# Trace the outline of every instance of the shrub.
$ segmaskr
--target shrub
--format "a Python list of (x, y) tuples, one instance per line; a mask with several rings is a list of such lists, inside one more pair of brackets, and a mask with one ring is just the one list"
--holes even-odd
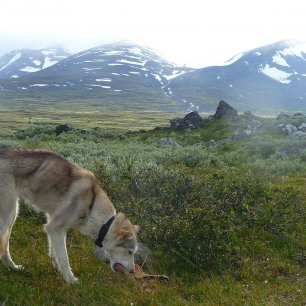
[[(260, 228), (272, 235), (284, 237), (295, 242), (294, 235), (302, 221), (299, 213), (295, 213), (295, 208), (303, 206), (297, 190), (290, 188), (281, 189), (259, 179), (252, 173), (241, 173), (231, 170), (219, 170), (215, 172), (207, 169), (207, 174), (202, 166), (192, 170), (185, 166), (179, 165), (166, 168), (153, 163), (137, 163), (131, 159), (119, 162), (112, 160), (113, 167), (102, 166), (98, 172), (100, 177), (104, 180), (108, 192), (119, 208), (127, 213), (145, 229), (141, 235), (145, 243), (154, 249), (158, 248), (165, 254), (172, 250), (172, 254), (168, 258), (167, 265), (174, 264), (176, 270), (180, 267), (186, 270), (186, 260), (193, 264), (189, 267), (196, 267), (202, 270), (210, 270), (219, 271), (238, 263), (243, 256), (245, 248), (243, 234), (247, 229)], [(248, 241), (248, 244), (256, 243), (256, 241)]]

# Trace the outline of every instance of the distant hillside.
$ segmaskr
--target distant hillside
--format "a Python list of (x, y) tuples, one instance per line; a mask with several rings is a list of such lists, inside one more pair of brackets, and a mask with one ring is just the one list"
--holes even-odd
[(2, 86), (2, 91), (15, 92), (21, 91), (24, 95), (36, 93), (46, 94), (55, 96), (75, 98), (91, 98), (99, 100), (102, 106), (104, 101), (116, 103), (126, 100), (126, 106), (136, 106), (148, 108), (151, 104), (159, 104), (159, 110), (166, 110), (170, 107), (176, 110), (181, 109), (174, 99), (170, 98), (171, 93), (168, 87), (169, 80), (184, 73), (191, 71), (191, 69), (179, 67), (165, 60), (151, 50), (134, 44), (123, 42), (105, 45), (87, 50), (71, 56), (55, 64), (48, 68), (24, 77), (18, 79), (0, 82)]
[(223, 65), (196, 69), (185, 67), (179, 67), (167, 61), (150, 49), (142, 46), (127, 42), (121, 42), (99, 46), (70, 56), (61, 49), (27, 50), (11, 52), (0, 59), (0, 98), (14, 97), (18, 99), (33, 98), (39, 103), (38, 96), (46, 103), (50, 101), (70, 101), (81, 100), (99, 106), (110, 105), (132, 109), (155, 109), (161, 111), (182, 111), (187, 112), (193, 110), (213, 112), (221, 98), (227, 101), (239, 111), (249, 110), (255, 113), (264, 114), (273, 114), (281, 112), (306, 112), (306, 43), (291, 41), (282, 41), (273, 44), (238, 54)]
[(192, 103), (199, 106), (200, 110), (210, 111), (214, 110), (219, 99), (225, 99), (241, 111), (250, 110), (255, 112), (300, 111), (306, 111), (306, 43), (302, 43), (291, 41), (282, 41), (276, 43), (239, 54), (234, 57), (222, 66), (209, 67), (195, 70), (172, 80), (169, 85), (176, 100), (184, 101), (187, 103)]

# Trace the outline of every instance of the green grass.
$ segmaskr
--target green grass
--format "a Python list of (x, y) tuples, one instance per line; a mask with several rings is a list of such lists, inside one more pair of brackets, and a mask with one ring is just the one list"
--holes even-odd
[[(170, 283), (157, 281), (135, 280), (121, 274), (112, 273), (107, 265), (93, 255), (94, 249), (94, 243), (73, 231), (68, 237), (68, 250), (73, 271), (80, 279), (80, 285), (67, 285), (53, 267), (47, 255), (47, 247), (46, 238), (42, 230), (41, 221), (34, 217), (25, 218), (21, 217), (15, 225), (11, 243), (11, 252), (16, 262), (23, 265), (25, 269), (19, 272), (11, 271), (0, 265), (0, 276), (1, 280), (0, 293), (0, 301), (6, 305), (221, 305), (303, 305), (303, 275), (298, 265), (284, 260), (264, 257), (259, 261), (250, 260), (244, 263), (245, 267), (241, 271), (224, 271), (224, 275), (204, 274), (187, 274), (182, 276), (170, 275)], [(188, 270), (188, 262), (186, 268)]]
[[(123, 111), (112, 114), (107, 110), (90, 108), (82, 110), (33, 108), (30, 120), (28, 111), (14, 110), (2, 110), (0, 126), (0, 147), (15, 146), (50, 149), (60, 153), (84, 167), (94, 172), (119, 211), (124, 211), (131, 217), (132, 221), (141, 225), (140, 239), (152, 251), (144, 266), (144, 271), (166, 274), (171, 278), (169, 283), (153, 280), (135, 280), (127, 276), (113, 272), (105, 263), (94, 255), (94, 242), (73, 230), (68, 236), (68, 251), (73, 272), (81, 280), (79, 285), (67, 285), (52, 265), (47, 255), (47, 240), (41, 227), (45, 218), (22, 205), (20, 215), (14, 227), (11, 242), (11, 254), (16, 263), (25, 266), (24, 271), (10, 271), (0, 264), (0, 304), (11, 305), (305, 305), (305, 268), (303, 261), (305, 254), (304, 243), (306, 155), (304, 151), (286, 156), (281, 155), (285, 147), (306, 146), (306, 139), (289, 138), (276, 132), (276, 125), (280, 122), (264, 118), (262, 127), (255, 136), (230, 141), (219, 147), (208, 147), (209, 140), (219, 141), (229, 137), (237, 128), (246, 124), (243, 120), (234, 122), (222, 121), (208, 121), (203, 128), (186, 132), (169, 128), (153, 129), (132, 134), (126, 130), (153, 127), (157, 122), (166, 125), (169, 114), (161, 115), (154, 111), (143, 111), (135, 114)], [(87, 128), (87, 133), (75, 131), (55, 136), (55, 124), (60, 122), (71, 123), (76, 128)], [(159, 140), (164, 137), (171, 137), (178, 145), (167, 148), (160, 147)], [(304, 122), (305, 118), (291, 118), (292, 123)], [(98, 125), (100, 129), (91, 129)]]
[(174, 117), (176, 112), (181, 108), (172, 100), (164, 97), (148, 99), (146, 96), (142, 97), (140, 95), (134, 96), (132, 91), (123, 97), (114, 95), (109, 97), (90, 96), (90, 93), (83, 97), (78, 97), (72, 92), (70, 97), (68, 92), (63, 96), (59, 93), (50, 95), (45, 93), (27, 93), (26, 95), (11, 93), (0, 93), (0, 113), (1, 117), (0, 126), (1, 129), (18, 129), (26, 127), (30, 123), (35, 123), (43, 121), (53, 123), (69, 123), (84, 128), (92, 128), (98, 126), (104, 128), (128, 129), (132, 130), (147, 129), (160, 125), (164, 125), (168, 123), (169, 119)]

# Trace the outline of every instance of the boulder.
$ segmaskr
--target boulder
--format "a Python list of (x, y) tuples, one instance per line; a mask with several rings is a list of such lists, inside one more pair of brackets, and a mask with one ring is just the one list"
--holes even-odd
[(58, 125), (57, 125), (55, 130), (56, 134), (56, 136), (57, 136), (62, 133), (65, 132), (71, 131), (73, 130), (72, 126), (71, 126), (68, 124), (60, 124)]
[(202, 118), (197, 111), (194, 111), (188, 114), (184, 117), (185, 122), (189, 125), (187, 126), (193, 128), (195, 127), (199, 127), (203, 124), (203, 120)]
[(176, 119), (171, 119), (170, 122), (171, 127), (185, 127), (185, 123), (184, 118), (174, 118)]
[(299, 131), (306, 132), (306, 123), (302, 123), (298, 128)]
[(193, 129), (194, 128), (201, 127), (203, 124), (203, 120), (202, 118), (197, 111), (193, 111), (195, 112), (188, 113), (184, 118), (179, 118), (171, 119), (170, 122), (171, 127), (176, 127), (188, 129), (187, 128)]
[(277, 127), (280, 132), (284, 134), (289, 136), (298, 131), (297, 127), (293, 126), (295, 125), (289, 124), (278, 124)]
[(161, 138), (159, 142), (159, 145), (164, 148), (171, 147), (175, 145), (175, 143), (171, 138), (165, 137), (166, 138)]
[(306, 137), (306, 133), (301, 131), (297, 131), (293, 132), (290, 136), (299, 137), (297, 138), (303, 139), (301, 138)]
[(243, 114), (243, 117), (246, 119), (251, 119), (258, 118), (256, 116), (249, 111), (245, 111)]
[(228, 119), (234, 119), (238, 117), (238, 113), (236, 109), (231, 106), (226, 102), (222, 100), (220, 101), (215, 114), (213, 115), (213, 119), (219, 119), (223, 118)]
[(290, 118), (290, 116), (288, 114), (284, 113), (280, 113), (276, 118), (277, 120), (281, 120)]

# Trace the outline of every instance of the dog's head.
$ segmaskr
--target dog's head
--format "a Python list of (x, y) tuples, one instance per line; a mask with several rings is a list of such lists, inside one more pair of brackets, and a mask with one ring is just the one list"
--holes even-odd
[(134, 272), (135, 268), (134, 260), (134, 256), (137, 251), (138, 247), (137, 238), (137, 233), (140, 228), (138, 225), (133, 225), (127, 217), (123, 214), (119, 213), (116, 217), (107, 234), (103, 242), (104, 250), (110, 261), (110, 265), (112, 270), (116, 271), (116, 265), (118, 264), (123, 266), (127, 272)]

